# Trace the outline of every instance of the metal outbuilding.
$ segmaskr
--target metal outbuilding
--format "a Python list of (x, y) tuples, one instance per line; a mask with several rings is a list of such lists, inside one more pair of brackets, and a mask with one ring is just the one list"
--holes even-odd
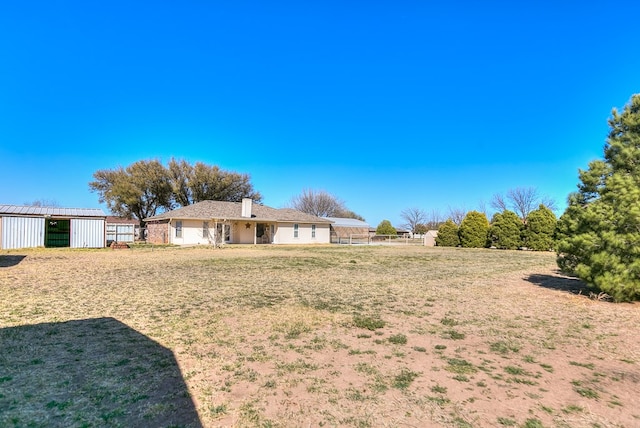
[(0, 205), (0, 249), (11, 249), (36, 247), (105, 248), (105, 226), (106, 214), (100, 209), (89, 209), (4, 205)]

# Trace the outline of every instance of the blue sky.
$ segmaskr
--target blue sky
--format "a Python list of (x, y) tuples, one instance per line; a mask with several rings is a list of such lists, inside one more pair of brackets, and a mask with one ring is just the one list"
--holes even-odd
[(125, 166), (142, 159), (200, 161), (251, 175), (253, 186), (264, 195), (263, 203), (281, 208), (305, 188), (330, 191), (374, 226), (386, 218), (399, 225), (401, 210), (411, 207), (446, 213), (450, 207), (472, 209), (513, 187), (534, 187), (557, 202), (562, 212), (568, 194), (576, 189), (578, 168), (586, 168), (589, 161), (601, 157), (612, 107), (622, 108), (634, 93), (640, 92), (640, 34), (637, 30), (638, 2), (554, 1), (523, 2), (333, 1), (116, 1), (112, 2), (51, 1), (3, 2), (0, 13), (0, 203), (21, 204), (46, 198), (66, 207), (102, 207), (88, 188), (94, 171)]

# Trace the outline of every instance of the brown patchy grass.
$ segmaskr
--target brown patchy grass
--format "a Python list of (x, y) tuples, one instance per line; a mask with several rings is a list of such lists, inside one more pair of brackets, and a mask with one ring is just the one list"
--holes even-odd
[(630, 427), (640, 425), (640, 343), (637, 338), (640, 315), (637, 304), (616, 304), (588, 299), (581, 283), (556, 273), (553, 254), (543, 253), (412, 247), (334, 247), (231, 246), (223, 248), (146, 248), (127, 250), (35, 250), (0, 252), (0, 426), (358, 426), (485, 426)]

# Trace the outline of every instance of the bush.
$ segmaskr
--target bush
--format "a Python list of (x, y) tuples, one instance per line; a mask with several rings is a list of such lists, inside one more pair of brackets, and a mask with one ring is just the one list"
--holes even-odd
[(494, 215), (490, 229), (490, 238), (492, 243), (496, 248), (505, 249), (516, 249), (522, 246), (522, 239), (521, 237), (523, 224), (521, 220), (515, 212), (506, 209), (503, 213), (497, 213)]
[(458, 233), (458, 227), (450, 218), (446, 222), (441, 225), (438, 229), (438, 234), (435, 240), (437, 246), (450, 247), (456, 247), (460, 245), (460, 241)]
[(377, 226), (376, 233), (376, 234), (381, 235), (397, 235), (397, 231), (396, 230), (392, 225), (389, 220), (384, 220)]
[(459, 229), (460, 242), (463, 247), (478, 248), (488, 247), (489, 242), (488, 237), (489, 227), (489, 223), (485, 214), (475, 211), (470, 211), (465, 217), (462, 222)]
[(554, 235), (557, 224), (557, 219), (554, 213), (542, 203), (537, 210), (530, 212), (528, 216), (524, 233), (525, 246), (531, 250), (540, 251), (548, 251), (553, 249), (554, 245)]

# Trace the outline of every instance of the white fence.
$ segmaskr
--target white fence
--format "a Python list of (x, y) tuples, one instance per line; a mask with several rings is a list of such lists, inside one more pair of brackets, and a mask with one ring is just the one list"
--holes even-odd
[(358, 234), (351, 234), (348, 239), (343, 238), (338, 241), (339, 244), (356, 245), (419, 245), (424, 246), (428, 245), (428, 241), (426, 235), (419, 237), (412, 238), (407, 235), (406, 236), (392, 235), (380, 235)]

